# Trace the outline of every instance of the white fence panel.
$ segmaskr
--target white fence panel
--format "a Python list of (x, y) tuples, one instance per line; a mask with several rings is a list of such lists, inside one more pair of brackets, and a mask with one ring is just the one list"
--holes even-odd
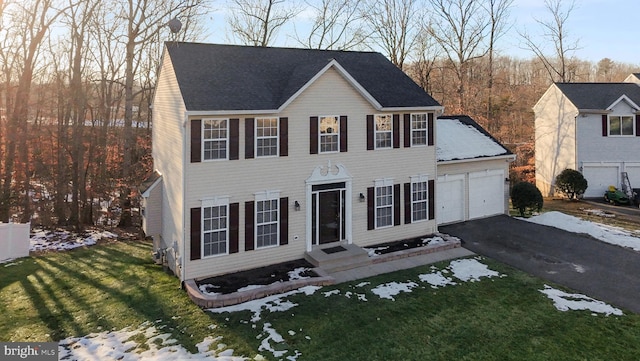
[(0, 223), (0, 261), (4, 260), (29, 256), (30, 240), (30, 223), (23, 224), (11, 223)]

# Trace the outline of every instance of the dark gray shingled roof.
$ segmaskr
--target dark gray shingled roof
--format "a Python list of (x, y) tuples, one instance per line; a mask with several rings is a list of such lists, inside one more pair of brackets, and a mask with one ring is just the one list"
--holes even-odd
[(625, 95), (636, 104), (640, 106), (640, 86), (635, 83), (555, 83), (558, 87), (578, 109), (593, 109), (604, 110), (609, 107), (622, 96)]
[(417, 107), (440, 106), (434, 99), (380, 53), (261, 47), (175, 42), (167, 42), (166, 44), (187, 110), (265, 110), (278, 109), (334, 58), (382, 107)]

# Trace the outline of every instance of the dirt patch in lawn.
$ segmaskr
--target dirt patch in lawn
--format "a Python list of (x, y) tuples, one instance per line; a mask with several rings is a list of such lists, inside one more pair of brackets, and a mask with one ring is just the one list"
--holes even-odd
[(314, 266), (303, 259), (291, 261), (230, 274), (218, 276), (196, 281), (198, 287), (202, 293), (211, 295), (216, 294), (228, 294), (280, 282), (284, 282), (299, 279), (303, 279), (315, 277), (319, 277), (313, 270)]

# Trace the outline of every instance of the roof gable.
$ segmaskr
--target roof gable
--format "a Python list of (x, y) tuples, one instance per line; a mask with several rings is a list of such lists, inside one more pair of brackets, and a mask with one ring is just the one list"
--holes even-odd
[(501, 144), (484, 129), (471, 118), (464, 115), (456, 116), (442, 116), (437, 118), (436, 125), (436, 153), (438, 162), (457, 160), (463, 160), (501, 156), (512, 155), (512, 153)]
[(579, 109), (584, 110), (600, 110), (605, 111), (610, 109), (617, 103), (623, 99), (627, 99), (630, 104), (640, 104), (640, 85), (633, 83), (555, 83), (562, 93)]
[(167, 42), (166, 46), (187, 111), (280, 110), (325, 71), (330, 67), (334, 67), (373, 104), (377, 104), (382, 108), (405, 107), (441, 107), (438, 103), (405, 74), (379, 53), (283, 48), (258, 47), (193, 43)]

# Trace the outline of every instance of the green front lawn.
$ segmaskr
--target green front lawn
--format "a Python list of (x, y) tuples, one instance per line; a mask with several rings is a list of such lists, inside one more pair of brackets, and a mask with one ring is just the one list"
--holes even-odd
[[(257, 353), (274, 360), (272, 352), (258, 349), (271, 328), (284, 338), (282, 343), (270, 342), (274, 349), (288, 351), (281, 359), (299, 352), (298, 360), (636, 360), (640, 354), (640, 316), (626, 312), (624, 316), (594, 314), (589, 311), (558, 311), (543, 293), (544, 282), (486, 258), (481, 261), (506, 276), (442, 287), (435, 289), (420, 281), (418, 275), (434, 271), (428, 266), (320, 289), (312, 295), (296, 294), (285, 299), (298, 305), (283, 312), (262, 311), (260, 320), (252, 323), (250, 311), (216, 314), (203, 311), (194, 305), (180, 288), (178, 280), (150, 261), (150, 243), (115, 242), (77, 250), (21, 259), (9, 264), (0, 264), (0, 341), (48, 341), (129, 327), (136, 328), (147, 321), (161, 327), (189, 351), (196, 352), (196, 344), (208, 336), (223, 336), (222, 343), (235, 350), (234, 354), (254, 357)], [(395, 295), (395, 301), (380, 298), (371, 291), (376, 286), (393, 281), (402, 282), (412, 281), (419, 285), (412, 292)], [(434, 266), (441, 270), (450, 264), (445, 262)], [(338, 290), (339, 294), (324, 295), (330, 290)], [(363, 280), (371, 283), (356, 287)]]

